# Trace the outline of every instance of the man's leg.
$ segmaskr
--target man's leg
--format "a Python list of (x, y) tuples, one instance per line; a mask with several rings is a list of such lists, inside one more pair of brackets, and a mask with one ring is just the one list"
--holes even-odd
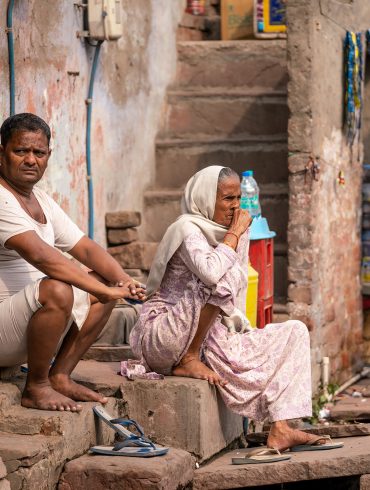
[(173, 375), (190, 377), (207, 380), (212, 384), (219, 384), (222, 386), (226, 384), (217, 374), (200, 361), (200, 350), (204, 340), (210, 328), (220, 312), (220, 307), (208, 303), (202, 308), (199, 319), (198, 328), (194, 337), (187, 351), (182, 358), (180, 362), (173, 370)]
[(24, 407), (51, 410), (64, 410), (79, 411), (82, 407), (72, 400), (55, 391), (51, 386), (48, 376), (51, 361), (61, 337), (67, 326), (71, 314), (73, 303), (73, 294), (71, 286), (59, 281), (44, 278), (39, 284), (39, 301), (42, 307), (33, 314), (28, 325), (27, 334), (28, 366), (29, 370), (26, 383), (21, 402)]
[(96, 339), (108, 320), (114, 306), (115, 302), (104, 304), (99, 303), (97, 299), (91, 296), (91, 305), (89, 314), (80, 331), (75, 324), (73, 324), (64, 339), (61, 347), (49, 375), (49, 379), (51, 384), (56, 391), (75, 400), (82, 401), (94, 401), (102, 403), (107, 403), (107, 398), (73, 381), (70, 377), (73, 370), (83, 355), (93, 343)]

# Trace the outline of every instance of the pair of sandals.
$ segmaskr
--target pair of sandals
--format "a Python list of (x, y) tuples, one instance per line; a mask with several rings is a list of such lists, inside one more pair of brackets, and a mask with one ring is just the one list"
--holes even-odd
[[(94, 413), (104, 422), (116, 432), (123, 440), (114, 444), (113, 446), (94, 446), (90, 448), (90, 451), (95, 454), (115, 456), (148, 457), (161, 456), (167, 454), (169, 448), (156, 446), (152, 441), (145, 436), (142, 428), (135, 420), (119, 418), (113, 419), (102, 406), (95, 406), (93, 409)], [(134, 427), (139, 435), (136, 434), (127, 429), (130, 427)]]
[[(290, 454), (283, 454), (277, 449), (263, 447), (265, 448), (257, 448), (250, 451), (243, 457), (236, 457), (232, 458), (232, 464), (236, 465), (249, 464), (257, 464), (283, 461), (291, 459)], [(324, 436), (319, 436), (303, 445), (298, 445), (290, 448), (290, 452), (316, 451), (321, 450), (327, 450), (340, 448), (344, 446), (344, 442), (333, 442), (329, 435), (322, 435)]]

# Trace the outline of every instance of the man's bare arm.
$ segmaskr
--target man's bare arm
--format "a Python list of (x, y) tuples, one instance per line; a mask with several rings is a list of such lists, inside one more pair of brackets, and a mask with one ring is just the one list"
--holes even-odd
[(84, 235), (78, 242), (69, 252), (77, 260), (97, 273), (108, 282), (114, 285), (118, 284), (123, 285), (132, 286), (136, 292), (137, 296), (141, 300), (145, 299), (145, 290), (125, 272), (119, 264), (108, 252), (95, 242)]
[(57, 250), (46, 243), (33, 231), (28, 231), (14, 236), (7, 240), (5, 244), (6, 248), (14, 250), (27, 261), (50, 278), (59, 280), (75, 286), (95, 296), (102, 302), (106, 302), (125, 297), (132, 297), (127, 287), (117, 287), (111, 288), (102, 283), (84, 271), (76, 264), (69, 260)]

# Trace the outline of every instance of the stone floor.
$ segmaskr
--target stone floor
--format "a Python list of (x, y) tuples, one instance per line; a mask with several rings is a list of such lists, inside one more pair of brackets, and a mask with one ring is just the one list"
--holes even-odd
[(291, 460), (282, 462), (240, 466), (231, 464), (231, 458), (237, 455), (240, 456), (248, 453), (248, 449), (235, 450), (219, 457), (210, 463), (205, 465), (195, 472), (193, 489), (199, 489), (216, 490), (236, 488), (245, 488), (289, 482), (296, 482), (304, 480), (317, 480), (361, 475), (370, 473), (370, 437), (352, 437), (344, 439), (344, 448), (327, 451), (317, 451), (297, 453), (292, 453)]

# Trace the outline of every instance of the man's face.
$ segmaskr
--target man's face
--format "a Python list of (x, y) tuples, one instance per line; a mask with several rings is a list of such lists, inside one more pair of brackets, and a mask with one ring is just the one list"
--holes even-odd
[(5, 146), (0, 145), (0, 159), (1, 163), (0, 172), (10, 183), (20, 187), (34, 185), (41, 179), (47, 167), (48, 160), (51, 152), (49, 148), (47, 138), (42, 131), (33, 132), (27, 131), (17, 131), (12, 134), (11, 138)]

